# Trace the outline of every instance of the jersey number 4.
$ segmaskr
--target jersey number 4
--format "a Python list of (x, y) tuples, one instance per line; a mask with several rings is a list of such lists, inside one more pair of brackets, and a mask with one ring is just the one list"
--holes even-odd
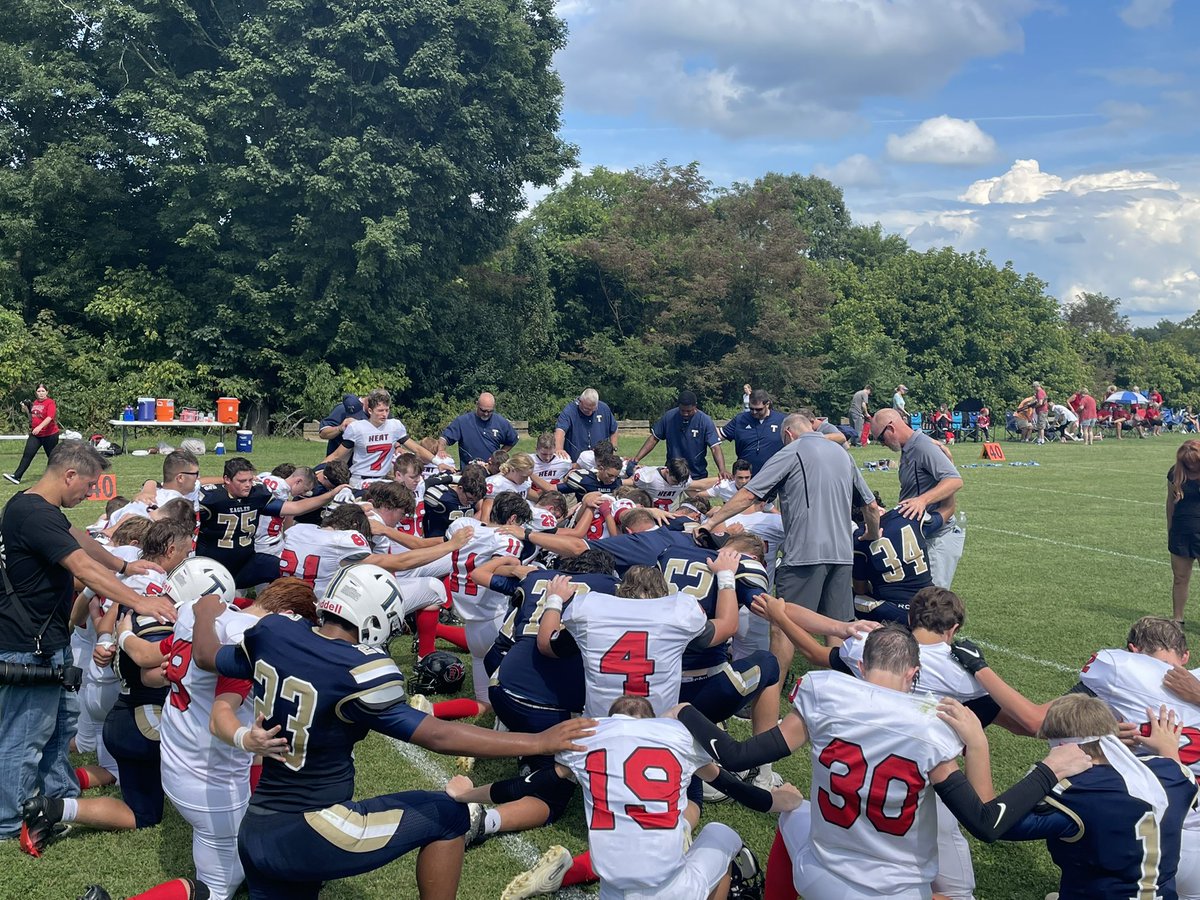
[[(891, 753), (873, 768), (865, 803), (865, 815), (876, 831), (893, 836), (904, 836), (914, 823), (920, 791), (925, 787), (925, 780), (914, 761)], [(817, 801), (822, 817), (828, 822), (844, 829), (850, 829), (864, 812), (862, 789), (867, 783), (869, 765), (860, 745), (835, 738), (819, 755), (818, 762), (829, 771), (829, 790), (818, 788)], [(893, 782), (898, 782), (905, 791), (897, 813), (889, 814), (885, 807)]]
[[(622, 767), (622, 777), (625, 785), (637, 799), (650, 803), (665, 803), (665, 810), (652, 812), (644, 804), (625, 804), (624, 812), (644, 830), (670, 830), (676, 827), (680, 814), (678, 806), (682, 773), (682, 766), (677, 757), (664, 747), (637, 747), (627, 758)], [(608, 751), (600, 748), (589, 753), (585, 760), (589, 791), (593, 801), (591, 829), (599, 831), (612, 830), (616, 828), (615, 817), (609, 802), (609, 775), (607, 767)]]
[(648, 677), (656, 671), (655, 662), (648, 657), (648, 631), (632, 631), (624, 633), (601, 658), (599, 670), (604, 675), (626, 675), (623, 687), (623, 693), (633, 696), (648, 697), (650, 692)]

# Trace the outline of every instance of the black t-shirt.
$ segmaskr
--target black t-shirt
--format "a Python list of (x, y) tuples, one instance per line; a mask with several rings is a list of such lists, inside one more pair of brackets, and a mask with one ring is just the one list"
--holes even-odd
[[(1189, 533), (1200, 531), (1200, 481), (1188, 479), (1183, 482), (1183, 497), (1176, 502), (1172, 522), (1171, 530), (1176, 532)], [(1168, 472), (1167, 477), (1168, 485), (1172, 483), (1176, 467), (1172, 466)]]
[(36, 494), (21, 491), (11, 499), (4, 510), (0, 537), (3, 543), (0, 553), (16, 598), (0, 590), (0, 651), (35, 652), (35, 637), (50, 620), (41, 642), (42, 651), (49, 653), (60, 650), (69, 645), (69, 621), (73, 591), (73, 576), (62, 564), (62, 560), (80, 547), (70, 532), (70, 523), (60, 509)]

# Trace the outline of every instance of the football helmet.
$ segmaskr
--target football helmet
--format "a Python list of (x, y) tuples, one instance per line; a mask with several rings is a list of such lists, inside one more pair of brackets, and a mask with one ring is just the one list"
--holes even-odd
[(216, 594), (228, 605), (232, 605), (236, 595), (235, 579), (226, 567), (216, 561), (209, 558), (196, 556), (186, 559), (170, 572), (167, 582), (167, 593), (177, 606), (192, 602), (205, 595)]
[(757, 858), (749, 847), (743, 846), (734, 857), (732, 861), (729, 900), (762, 900), (765, 888), (765, 882), (763, 871)]
[(446, 651), (437, 650), (424, 657), (415, 665), (412, 679), (409, 682), (410, 692), (424, 694), (436, 693), (449, 694), (458, 692), (465, 678), (465, 667), (458, 657)]
[(370, 564), (356, 564), (344, 568), (330, 581), (323, 598), (317, 602), (318, 618), (328, 613), (353, 625), (358, 631), (360, 643), (374, 647), (383, 647), (394, 633), (399, 633), (403, 626), (403, 600), (395, 578), (383, 568)]

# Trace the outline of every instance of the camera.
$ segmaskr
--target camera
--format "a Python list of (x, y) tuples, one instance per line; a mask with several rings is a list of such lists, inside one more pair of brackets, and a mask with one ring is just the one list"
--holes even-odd
[(78, 691), (82, 681), (83, 670), (76, 666), (43, 665), (6, 662), (0, 662), (0, 683), (4, 684), (28, 686), (43, 685), (60, 685), (68, 691)]

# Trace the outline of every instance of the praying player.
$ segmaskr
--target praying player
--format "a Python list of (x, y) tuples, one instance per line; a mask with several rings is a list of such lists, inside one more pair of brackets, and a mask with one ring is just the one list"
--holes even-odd
[(341, 446), (326, 458), (327, 462), (350, 457), (350, 487), (358, 491), (376, 480), (385, 479), (391, 471), (397, 446), (402, 446), (427, 462), (432, 462), (433, 455), (409, 436), (407, 429), (401, 420), (389, 417), (391, 406), (391, 395), (385, 390), (380, 389), (371, 392), (366, 399), (367, 419), (353, 421), (343, 432)]
[(295, 524), (285, 532), (279, 559), (278, 576), (299, 577), (311, 585), (318, 596), (322, 595), (328, 583), (344, 564), (361, 560), (371, 554), (371, 526), (365, 512), (355, 504), (347, 504), (331, 511), (324, 518), (321, 525)]

